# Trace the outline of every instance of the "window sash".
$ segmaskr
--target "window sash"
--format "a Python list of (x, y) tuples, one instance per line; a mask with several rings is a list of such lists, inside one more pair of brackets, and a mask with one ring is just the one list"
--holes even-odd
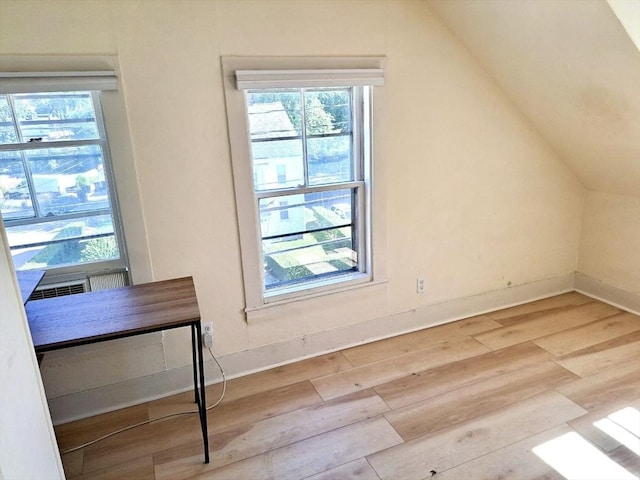
[[(33, 203), (34, 215), (29, 217), (21, 217), (13, 219), (4, 219), (4, 223), (8, 226), (26, 225), (44, 223), (52, 221), (101, 215), (113, 212), (113, 206), (114, 190), (111, 185), (113, 183), (108, 177), (110, 158), (100, 102), (96, 92), (91, 92), (91, 102), (94, 110), (96, 127), (98, 131), (98, 137), (94, 139), (80, 140), (64, 140), (45, 142), (39, 141), (35, 142), (29, 141), (25, 142), (17, 125), (18, 119), (14, 118), (18, 135), (21, 141), (17, 143), (0, 144), (0, 151), (19, 153), (23, 163), (26, 180), (29, 185), (29, 195)], [(105, 175), (110, 203), (108, 207), (57, 215), (51, 218), (41, 216), (38, 199), (34, 199), (38, 193), (34, 183), (34, 174), (30, 166), (30, 161), (21, 154), (31, 150), (52, 150), (79, 147), (84, 146), (97, 146), (100, 151), (106, 171)]]
[(354, 181), (352, 182), (345, 182), (321, 185), (316, 185), (304, 187), (299, 187), (285, 188), (274, 190), (259, 190), (255, 192), (255, 197), (259, 199), (283, 196), (295, 194), (302, 194), (345, 189), (354, 188), (364, 186), (364, 181)]
[[(350, 229), (350, 236), (341, 238), (345, 241), (350, 240), (351, 249), (355, 255), (355, 264), (352, 270), (335, 272), (330, 275), (310, 275), (297, 282), (282, 282), (283, 286), (268, 286), (266, 281), (264, 268), (261, 273), (263, 294), (265, 298), (277, 296), (281, 292), (293, 289), (304, 290), (312, 288), (326, 277), (331, 276), (334, 283), (347, 279), (354, 273), (367, 273), (369, 264), (366, 238), (367, 234), (365, 210), (366, 192), (366, 183), (361, 181), (318, 187), (308, 187), (296, 189), (284, 189), (277, 192), (270, 192), (256, 196), (256, 210), (258, 214), (256, 218), (257, 229), (259, 237), (260, 264), (265, 265), (267, 257), (271, 256), (274, 252), (266, 252), (264, 248), (264, 242), (279, 239), (286, 241), (287, 238), (334, 230), (340, 231), (346, 229)], [(262, 223), (264, 211), (260, 206), (261, 201), (273, 198), (294, 197), (308, 194), (344, 191), (350, 191), (348, 202), (349, 208), (349, 217), (330, 225), (314, 228), (303, 227), (295, 229), (266, 233)], [(299, 208), (305, 209), (315, 201), (307, 202), (306, 197), (303, 203), (297, 203), (288, 202), (284, 205), (277, 204), (272, 210)], [(290, 250), (302, 250), (316, 246), (322, 246), (323, 242), (293, 247)], [(319, 204), (325, 204), (328, 200), (318, 199)], [(284, 253), (281, 249), (275, 253)], [(308, 265), (300, 263), (306, 269)], [(335, 242), (341, 240), (336, 238)]]

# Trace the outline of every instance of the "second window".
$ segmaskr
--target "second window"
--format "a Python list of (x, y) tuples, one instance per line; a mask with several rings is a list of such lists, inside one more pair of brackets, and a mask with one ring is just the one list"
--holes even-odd
[(263, 263), (263, 293), (266, 297), (358, 277), (367, 272), (367, 239), (370, 113), (370, 87), (349, 87), (247, 90), (245, 94), (250, 140), (254, 189)]

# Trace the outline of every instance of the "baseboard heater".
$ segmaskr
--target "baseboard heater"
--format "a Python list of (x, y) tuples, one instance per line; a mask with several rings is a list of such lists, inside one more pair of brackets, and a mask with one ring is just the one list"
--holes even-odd
[(29, 301), (34, 300), (38, 300), (62, 296), (101, 290), (125, 286), (129, 284), (128, 272), (125, 270), (109, 270), (111, 271), (93, 273), (89, 274), (82, 278), (75, 279), (57, 283), (52, 283), (43, 285), (37, 288), (29, 298)]

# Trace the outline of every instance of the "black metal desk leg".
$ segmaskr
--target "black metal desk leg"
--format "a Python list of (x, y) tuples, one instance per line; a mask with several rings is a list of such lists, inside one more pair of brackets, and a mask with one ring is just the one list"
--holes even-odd
[(209, 463), (209, 444), (208, 437), (207, 418), (204, 371), (203, 346), (203, 342), (201, 330), (201, 324), (199, 320), (196, 324), (197, 341), (198, 351), (198, 362), (200, 385), (199, 391), (200, 395), (200, 399), (198, 403), (203, 437), (205, 462), (203, 463)]
[(198, 361), (196, 355), (197, 355), (196, 330), (196, 324), (192, 322), (191, 326), (192, 354), (193, 376), (195, 404), (199, 404), (200, 398), (198, 388), (198, 380), (197, 369)]

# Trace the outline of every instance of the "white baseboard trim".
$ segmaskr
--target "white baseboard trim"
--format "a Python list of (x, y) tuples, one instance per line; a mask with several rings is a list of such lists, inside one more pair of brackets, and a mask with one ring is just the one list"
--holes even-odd
[(640, 315), (640, 295), (617, 288), (580, 273), (576, 272), (574, 275), (575, 280), (574, 289), (579, 292), (585, 295), (604, 302), (616, 307), (635, 314)]
[[(466, 297), (454, 299), (383, 317), (376, 318), (340, 329), (314, 333), (279, 343), (230, 354), (219, 358), (229, 379), (238, 377), (350, 347), (422, 329), (572, 291), (574, 287), (574, 277), (572, 273), (564, 276), (541, 280)], [(192, 389), (193, 368), (189, 365), (167, 371), (89, 390), (48, 399), (50, 410), (54, 424), (60, 424), (164, 397)], [(221, 378), (216, 364), (211, 360), (205, 363), (206, 384), (218, 383)]]

